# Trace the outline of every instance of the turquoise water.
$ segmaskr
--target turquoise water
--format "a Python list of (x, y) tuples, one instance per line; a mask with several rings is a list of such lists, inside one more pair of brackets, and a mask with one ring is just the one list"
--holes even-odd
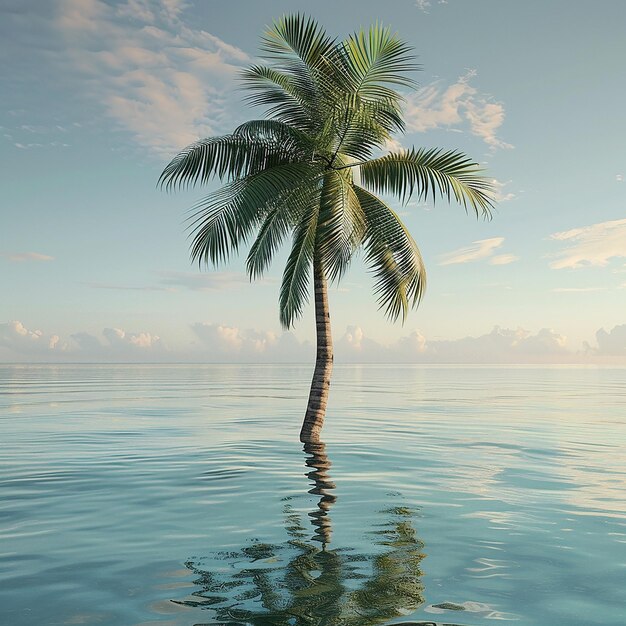
[(303, 366), (0, 366), (0, 623), (7, 626), (75, 624), (138, 625), (370, 625), (403, 622), (474, 625), (503, 621), (532, 626), (626, 625), (626, 368), (337, 366), (324, 435), (326, 445), (304, 451), (297, 440), (311, 369)]

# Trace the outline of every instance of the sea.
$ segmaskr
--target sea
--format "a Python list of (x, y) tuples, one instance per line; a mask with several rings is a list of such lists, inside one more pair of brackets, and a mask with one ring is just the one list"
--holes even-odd
[(311, 365), (0, 365), (0, 625), (9, 626), (100, 624), (115, 626), (371, 626), (400, 623), (468, 626), (507, 623), (529, 626), (624, 626), (626, 622), (626, 368), (591, 366), (514, 366), (336, 365), (321, 443), (304, 447), (298, 440), (312, 369)]

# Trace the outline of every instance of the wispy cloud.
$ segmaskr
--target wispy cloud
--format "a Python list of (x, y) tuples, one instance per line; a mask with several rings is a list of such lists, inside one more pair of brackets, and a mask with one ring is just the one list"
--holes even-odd
[(500, 148), (512, 148), (512, 146), (498, 137), (498, 132), (504, 121), (505, 115), (504, 105), (486, 94), (480, 92), (469, 83), (478, 73), (474, 70), (470, 70), (454, 83), (446, 86), (444, 82), (440, 80), (433, 82), (407, 98), (405, 113), (408, 130), (420, 132), (441, 128), (453, 129), (466, 128), (474, 135), (478, 136), (493, 149)]
[(83, 283), (89, 287), (98, 289), (130, 291), (157, 291), (176, 292), (177, 290), (173, 288), (152, 285), (146, 286), (120, 285), (119, 284), (94, 282)]
[[(160, 284), (172, 287), (180, 287), (196, 291), (230, 290), (249, 285), (251, 280), (244, 273), (226, 272), (181, 272), (170, 271), (166, 272), (160, 272)], [(270, 283), (275, 282), (270, 278), (265, 277), (256, 283)]]
[(85, 88), (96, 102), (101, 103), (110, 117), (131, 133), (136, 142), (159, 153), (171, 154), (203, 135), (211, 134), (219, 121), (227, 112), (226, 98), (235, 72), (240, 65), (249, 61), (246, 53), (211, 34), (187, 24), (184, 19), (185, 3), (174, 0), (130, 0), (114, 6), (99, 0), (61, 0), (60, 11), (56, 24), (66, 41), (68, 58), (86, 79)]
[(35, 148), (43, 148), (47, 147), (66, 148), (70, 147), (70, 144), (62, 142), (58, 142), (48, 142), (47, 143), (35, 142), (24, 143), (20, 142), (15, 142), (13, 145), (17, 148), (23, 150), (27, 150)]
[[(430, 0), (415, 0), (415, 4), (419, 10), (426, 14), (428, 14), (432, 4)], [(437, 0), (437, 4), (448, 4), (448, 0)]]
[(607, 289), (606, 287), (583, 287), (579, 288), (556, 288), (551, 291), (558, 293), (581, 293), (592, 292), (603, 291)]
[(494, 189), (494, 193), (493, 198), (498, 203), (506, 202), (512, 200), (516, 197), (516, 194), (510, 191), (506, 191), (506, 187), (511, 184), (512, 181), (499, 181), (496, 179), (491, 180)]
[[(203, 272), (162, 271), (157, 273), (159, 277), (156, 284), (142, 285), (134, 285), (98, 282), (85, 283), (86, 286), (98, 289), (133, 291), (177, 292), (181, 289), (186, 289), (194, 291), (220, 291), (236, 289), (250, 284), (250, 279), (244, 273), (211, 271)], [(273, 278), (265, 277), (254, 282), (256, 283), (267, 284), (276, 282)]]
[(488, 239), (475, 241), (470, 245), (448, 253), (442, 256), (440, 261), (440, 265), (447, 265), (467, 263), (489, 258), (491, 263), (497, 265), (508, 264), (518, 259), (512, 255), (504, 255), (494, 256), (494, 252), (500, 248), (504, 242), (504, 237), (497, 237)]
[(4, 253), (0, 254), (3, 257), (13, 262), (38, 261), (53, 261), (55, 257), (35, 252), (12, 252), (10, 253)]
[(552, 256), (557, 258), (549, 264), (551, 268), (558, 269), (579, 268), (589, 266), (604, 267), (613, 259), (620, 258), (626, 258), (626, 218), (598, 223), (588, 226), (555, 233), (551, 235), (550, 239), (565, 243), (567, 247)]
[(511, 254), (503, 254), (494, 256), (489, 259), (489, 263), (492, 265), (506, 265), (514, 262), (520, 259), (519, 257)]

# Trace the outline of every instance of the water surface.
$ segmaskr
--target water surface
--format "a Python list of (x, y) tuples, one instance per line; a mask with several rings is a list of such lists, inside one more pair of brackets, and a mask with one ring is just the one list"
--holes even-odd
[(626, 622), (626, 374), (625, 368), (356, 366), (336, 367), (323, 446), (303, 450), (297, 440), (311, 369), (304, 366), (0, 366), (0, 623), (14, 626), (72, 624), (142, 625), (251, 624), (256, 626), (371, 625), (410, 621), (470, 625), (507, 621), (533, 626), (623, 626)]

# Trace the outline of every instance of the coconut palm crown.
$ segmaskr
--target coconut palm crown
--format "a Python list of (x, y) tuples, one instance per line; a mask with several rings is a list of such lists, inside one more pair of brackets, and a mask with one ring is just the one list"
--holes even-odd
[(392, 208), (375, 194), (393, 195), (405, 203), (412, 197), (419, 199), (452, 198), (479, 216), (490, 216), (492, 187), (475, 162), (459, 151), (415, 148), (384, 153), (394, 133), (404, 131), (401, 88), (416, 88), (410, 74), (417, 70), (411, 48), (387, 28), (377, 23), (340, 41), (332, 38), (312, 19), (295, 14), (278, 19), (262, 38), (263, 65), (253, 65), (241, 74), (248, 102), (265, 108), (266, 118), (245, 122), (228, 135), (203, 139), (187, 147), (166, 166), (159, 181), (167, 190), (207, 183), (215, 176), (225, 184), (198, 203), (190, 219), (193, 236), (191, 258), (201, 264), (217, 266), (251, 240), (246, 265), (251, 280), (263, 275), (283, 241), (291, 237), (291, 247), (283, 274), (279, 300), (280, 322), (287, 329), (300, 317), (309, 298), (310, 282), (313, 277), (317, 338), (317, 360), (301, 437), (301, 441), (317, 441), (325, 413), (333, 358), (326, 281), (340, 281), (357, 250), (363, 249), (365, 263), (375, 278), (374, 290), (379, 304), (391, 320), (405, 319), (409, 309), (418, 305), (425, 289), (426, 274), (417, 244)]

